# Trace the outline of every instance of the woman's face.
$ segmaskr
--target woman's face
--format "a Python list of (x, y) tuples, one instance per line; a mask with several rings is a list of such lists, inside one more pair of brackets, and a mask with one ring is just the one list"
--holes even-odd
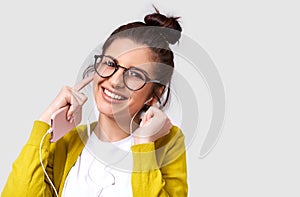
[[(111, 77), (105, 78), (100, 77), (99, 75), (95, 73), (94, 78), (94, 95), (96, 104), (98, 109), (100, 113), (110, 117), (131, 117), (142, 108), (144, 104), (147, 100), (151, 98), (153, 89), (153, 83), (148, 83), (142, 88), (136, 91), (129, 90), (124, 84), (123, 79), (123, 75), (124, 69), (119, 67), (119, 68)], [(153, 68), (150, 63), (154, 61), (151, 58), (151, 53), (150, 49), (145, 46), (137, 44), (129, 39), (122, 38), (122, 39), (115, 39), (107, 49), (104, 55), (110, 56), (116, 59), (119, 65), (127, 68), (136, 67), (143, 70), (147, 72), (148, 76), (152, 79), (154, 78), (152, 71)]]

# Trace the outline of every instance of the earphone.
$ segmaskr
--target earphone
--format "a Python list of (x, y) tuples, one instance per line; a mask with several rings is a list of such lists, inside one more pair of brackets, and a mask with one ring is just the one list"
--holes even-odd
[(151, 100), (152, 102), (153, 97), (152, 97), (143, 103), (145, 104), (143, 105), (147, 105)]

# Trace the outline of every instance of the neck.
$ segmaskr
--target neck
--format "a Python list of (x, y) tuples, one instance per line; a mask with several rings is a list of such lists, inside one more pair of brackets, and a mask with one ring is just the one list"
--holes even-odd
[[(100, 140), (108, 142), (113, 142), (121, 140), (129, 136), (130, 134), (130, 126), (131, 118), (123, 118), (125, 117), (120, 118), (110, 117), (103, 114), (99, 115), (98, 123), (94, 131), (96, 135)], [(137, 129), (136, 119), (132, 124), (133, 130)]]

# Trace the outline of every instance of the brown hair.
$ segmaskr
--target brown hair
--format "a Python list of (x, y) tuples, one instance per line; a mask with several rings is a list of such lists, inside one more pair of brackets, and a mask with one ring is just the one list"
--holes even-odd
[[(174, 44), (180, 40), (181, 34), (182, 29), (178, 21), (179, 17), (168, 17), (162, 14), (154, 7), (156, 12), (145, 16), (144, 18), (144, 22), (132, 22), (121, 26), (112, 32), (105, 42), (102, 48), (103, 55), (107, 49), (111, 44), (115, 40), (119, 38), (127, 38), (139, 44), (148, 46), (152, 52), (152, 58), (154, 61), (163, 65), (168, 65), (170, 69), (159, 70), (159, 69), (155, 71), (155, 74), (158, 79), (163, 79), (160, 84), (155, 83), (154, 85), (153, 94), (158, 100), (163, 108), (166, 105), (169, 99), (170, 93), (170, 88), (171, 78), (173, 73), (174, 63), (174, 55), (172, 51), (169, 46), (169, 44)], [(163, 102), (161, 102), (161, 96), (166, 90), (167, 92), (166, 96)], [(160, 92), (161, 87), (163, 87), (163, 92)], [(168, 83), (167, 90), (165, 88)]]

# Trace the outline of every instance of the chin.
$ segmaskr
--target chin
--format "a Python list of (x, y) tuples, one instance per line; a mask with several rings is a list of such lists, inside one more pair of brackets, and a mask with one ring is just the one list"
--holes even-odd
[(116, 119), (122, 119), (126, 120), (131, 119), (134, 115), (135, 114), (140, 111), (142, 107), (135, 107), (129, 105), (131, 104), (127, 103), (122, 105), (120, 104), (108, 104), (107, 103), (103, 104), (97, 105), (100, 113), (108, 117)]

